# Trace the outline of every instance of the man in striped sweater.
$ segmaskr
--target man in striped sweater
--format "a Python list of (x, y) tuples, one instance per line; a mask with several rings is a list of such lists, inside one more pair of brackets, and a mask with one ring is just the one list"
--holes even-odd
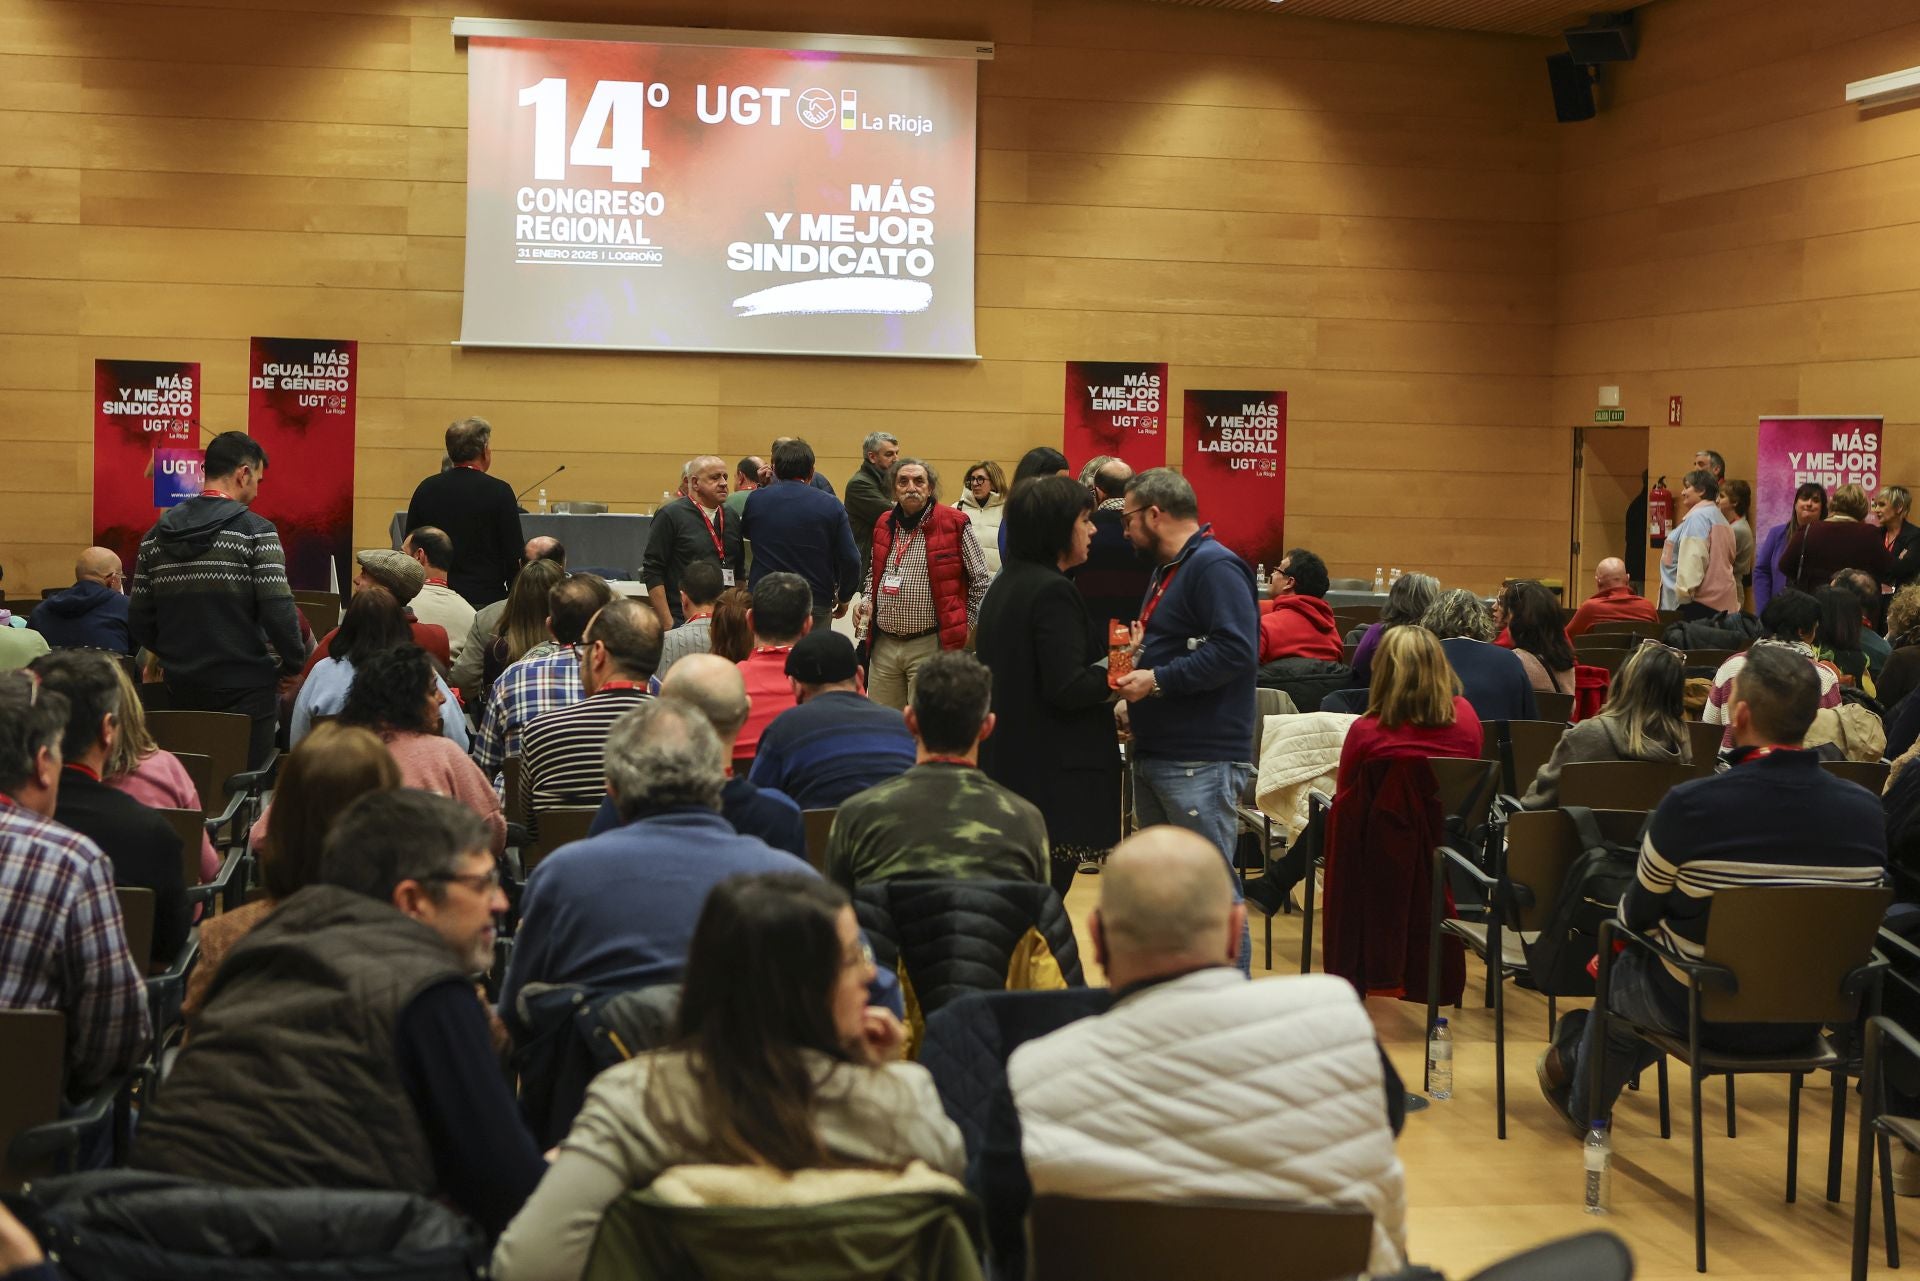
[[(1619, 920), (1690, 960), (1702, 956), (1714, 891), (1745, 886), (1879, 885), (1886, 870), (1885, 820), (1880, 801), (1870, 791), (1823, 771), (1815, 753), (1799, 747), (1818, 709), (1821, 686), (1813, 664), (1784, 646), (1754, 646), (1736, 679), (1730, 717), (1735, 746), (1729, 771), (1675, 787), (1655, 811), (1639, 855), (1635, 880), (1621, 900)], [(1611, 1028), (1600, 1046), (1585, 1009), (1563, 1017), (1538, 1067), (1547, 1100), (1578, 1134), (1589, 1120), (1606, 1117), (1628, 1078), (1658, 1057), (1649, 1045)], [(1609, 1008), (1631, 1021), (1685, 1035), (1689, 997), (1683, 980), (1644, 950), (1630, 947), (1615, 958), (1611, 973)], [(1702, 1044), (1727, 1052), (1776, 1053), (1802, 1046), (1817, 1029), (1799, 1025), (1706, 1024)], [(1591, 1055), (1603, 1054), (1600, 1093), (1589, 1098)]]
[(239, 713), (253, 719), (250, 763), (257, 769), (272, 747), (276, 730), (279, 677), (299, 674), (307, 652), (286, 573), (284, 552), (274, 524), (248, 510), (259, 492), (267, 462), (264, 450), (246, 434), (230, 430), (214, 438), (205, 452), (203, 493), (168, 510), (141, 542), (129, 603), (130, 639), (159, 656), (174, 708)]
[[(538, 714), (521, 733), (525, 795), (530, 811), (553, 807), (597, 805), (606, 794), (605, 747), (613, 722), (649, 697), (648, 684), (658, 666), (663, 636), (657, 616), (649, 605), (626, 597), (606, 603), (589, 621), (581, 641), (578, 670), (583, 699)], [(534, 827), (532, 812), (510, 817)]]

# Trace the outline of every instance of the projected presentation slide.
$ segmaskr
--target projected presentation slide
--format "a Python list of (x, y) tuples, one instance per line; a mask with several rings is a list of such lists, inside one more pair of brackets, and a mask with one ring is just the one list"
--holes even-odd
[(737, 353), (974, 358), (975, 58), (611, 40), (472, 37), (469, 41), (469, 171), (462, 344)]

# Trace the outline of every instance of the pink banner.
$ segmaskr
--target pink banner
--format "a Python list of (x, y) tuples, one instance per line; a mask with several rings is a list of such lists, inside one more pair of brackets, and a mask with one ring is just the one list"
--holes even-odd
[(1794, 492), (1801, 483), (1816, 482), (1829, 492), (1844, 484), (1860, 484), (1871, 497), (1880, 485), (1882, 418), (1875, 416), (1814, 416), (1800, 417), (1760, 418), (1758, 425), (1758, 446), (1752, 526), (1757, 538), (1790, 518)]

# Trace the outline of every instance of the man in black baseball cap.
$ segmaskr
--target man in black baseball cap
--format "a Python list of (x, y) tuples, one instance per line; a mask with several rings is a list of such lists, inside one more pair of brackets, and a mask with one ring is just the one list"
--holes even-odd
[(789, 650), (784, 667), (798, 705), (777, 715), (762, 735), (749, 777), (754, 784), (783, 791), (805, 809), (833, 808), (852, 795), (909, 769), (915, 761), (915, 743), (900, 711), (873, 704), (861, 690), (854, 647), (846, 636), (822, 627), (806, 634)]

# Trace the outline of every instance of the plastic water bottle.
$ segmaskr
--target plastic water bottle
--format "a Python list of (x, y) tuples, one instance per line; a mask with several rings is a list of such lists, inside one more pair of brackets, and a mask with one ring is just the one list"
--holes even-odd
[(543, 487), (538, 490), (538, 510), (540, 514), (548, 514), (550, 510), (547, 490)]
[(1373, 583), (1373, 592), (1379, 593), (1385, 590), (1384, 567), (1376, 567), (1376, 571)]
[(1446, 1100), (1451, 1098), (1453, 1078), (1453, 1047), (1451, 1034), (1447, 1019), (1440, 1016), (1431, 1035), (1428, 1048), (1428, 1092), (1433, 1099)]
[(1389, 589), (1396, 584), (1402, 575), (1402, 571), (1398, 567), (1394, 567), (1390, 571), (1388, 582)]
[(1598, 1119), (1592, 1122), (1584, 1146), (1585, 1176), (1584, 1209), (1587, 1214), (1604, 1215), (1610, 1213), (1610, 1142), (1607, 1121)]

